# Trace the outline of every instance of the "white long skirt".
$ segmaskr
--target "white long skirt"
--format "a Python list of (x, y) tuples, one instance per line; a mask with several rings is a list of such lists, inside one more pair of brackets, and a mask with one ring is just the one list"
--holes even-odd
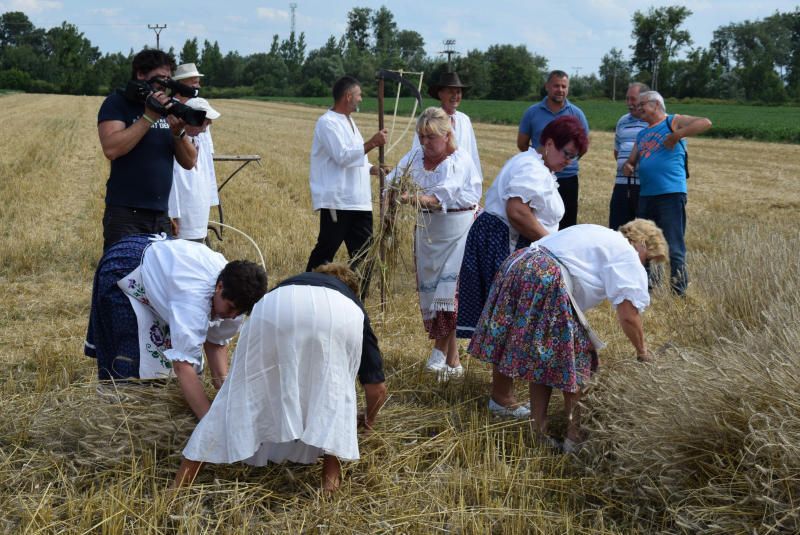
[(186, 459), (214, 463), (229, 463), (240, 461), (257, 466), (286, 460), (309, 464), (324, 454), (334, 455), (341, 460), (357, 460), (359, 456), (357, 437), (357, 401), (355, 381), (362, 353), (364, 314), (355, 303), (337, 291), (321, 287), (296, 285), (279, 288), (265, 295), (256, 305), (240, 336), (228, 377), (206, 416), (199, 423), (183, 452)]

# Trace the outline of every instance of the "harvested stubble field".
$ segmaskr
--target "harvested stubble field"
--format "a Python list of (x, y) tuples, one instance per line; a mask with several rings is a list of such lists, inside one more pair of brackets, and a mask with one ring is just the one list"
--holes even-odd
[[(361, 461), (347, 465), (342, 490), (327, 501), (317, 495), (321, 466), (281, 465), (255, 469), (240, 465), (211, 467), (168, 511), (162, 493), (173, 478), (182, 447), (195, 423), (177, 388), (127, 388), (119, 401), (100, 399), (95, 392), (93, 362), (82, 356), (93, 269), (101, 253), (101, 218), (108, 165), (100, 150), (95, 127), (100, 98), (20, 95), (0, 97), (0, 124), (6, 134), (0, 142), (0, 280), (6, 300), (0, 317), (0, 533), (582, 533), (794, 533), (800, 531), (800, 379), (797, 340), (800, 334), (798, 245), (800, 146), (700, 139), (690, 141), (691, 161), (688, 244), (692, 283), (685, 301), (657, 292), (643, 319), (650, 348), (664, 348), (659, 366), (637, 365), (610, 306), (594, 308), (588, 317), (608, 346), (601, 355), (604, 366), (588, 399), (587, 452), (577, 459), (550, 454), (533, 445), (526, 424), (493, 419), (486, 411), (490, 377), (488, 367), (465, 357), (466, 377), (439, 384), (422, 370), (430, 348), (420, 322), (408, 241), (400, 240), (400, 266), (389, 274), (392, 290), (388, 314), (382, 317), (374, 297), (367, 302), (384, 352), (390, 395), (374, 435), (361, 441)], [(248, 166), (222, 192), (226, 221), (252, 236), (262, 249), (273, 284), (302, 270), (317, 234), (317, 215), (312, 212), (306, 176), (312, 133), (320, 109), (254, 101), (216, 101), (223, 118), (213, 126), (217, 154), (261, 154), (264, 167)], [(605, 224), (614, 168), (611, 133), (594, 133), (589, 154), (582, 160), (580, 221)], [(488, 187), (504, 161), (515, 153), (515, 127), (477, 124), (475, 128)], [(224, 242), (213, 246), (230, 258), (258, 258), (250, 243), (228, 231)], [(566, 426), (558, 393), (550, 415), (554, 434)], [(364, 135), (375, 130), (374, 116), (355, 116)], [(218, 163), (219, 177), (233, 171)], [(399, 150), (389, 154), (390, 163), (403, 156)]]

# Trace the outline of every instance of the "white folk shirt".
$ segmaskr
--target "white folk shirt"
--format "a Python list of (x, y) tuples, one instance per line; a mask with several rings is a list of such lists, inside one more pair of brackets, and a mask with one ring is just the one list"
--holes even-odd
[(170, 328), (172, 348), (165, 351), (164, 355), (171, 361), (186, 361), (196, 365), (202, 363), (202, 344), (207, 341), (220, 345), (227, 345), (243, 325), (244, 314), (235, 319), (210, 319), (211, 301), (219, 274), (227, 263), (225, 258), (202, 244), (181, 240), (167, 240), (153, 242), (145, 252), (141, 267), (142, 282), (145, 287), (148, 303), (155, 313), (167, 322)]
[[(456, 123), (454, 129), (458, 147), (465, 150), (468, 155), (472, 158), (479, 177), (482, 182), (483, 179), (482, 170), (480, 162), (476, 140), (471, 121), (468, 116), (463, 113), (456, 111), (455, 115), (447, 116)], [(421, 152), (419, 138), (415, 131), (413, 138), (412, 148), (412, 152), (417, 151)]]
[(453, 154), (449, 156), (435, 168), (429, 171), (424, 169), (422, 150), (413, 150), (404, 156), (393, 171), (387, 177), (388, 184), (392, 184), (398, 177), (405, 173), (412, 173), (416, 183), (424, 195), (435, 195), (440, 201), (443, 211), (473, 207), (479, 202), (482, 192), (482, 184), (480, 176), (470, 156), (466, 151), (459, 147)]
[(370, 177), (369, 171), (371, 166), (364, 152), (364, 141), (355, 123), (344, 115), (329, 110), (316, 122), (310, 160), (310, 186), (314, 210), (329, 209), (363, 211), (372, 211), (372, 201)]
[(213, 160), (213, 145), (210, 134), (201, 132), (198, 136), (189, 138), (197, 150), (198, 155), (195, 166), (191, 169), (187, 170), (180, 166), (176, 160), (173, 166), (173, 183), (169, 199), (169, 216), (177, 220), (179, 231), (177, 237), (183, 239), (192, 239), (205, 238), (207, 234), (207, 227), (209, 220), (209, 208), (219, 204), (216, 177)]
[(558, 185), (555, 175), (546, 168), (541, 156), (532, 148), (514, 156), (506, 163), (485, 195), (485, 211), (501, 219), (507, 226), (511, 227), (506, 211), (508, 199), (517, 197), (530, 206), (536, 218), (550, 234), (558, 231), (559, 223), (564, 214), (565, 209), (563, 201), (558, 192)]
[(614, 308), (625, 300), (629, 300), (641, 313), (650, 302), (648, 290), (647, 273), (639, 258), (637, 251), (621, 233), (599, 225), (583, 224), (570, 227), (544, 237), (535, 243), (550, 250), (569, 271), (575, 284), (574, 297), (581, 310), (587, 310), (600, 304), (603, 300), (608, 299)]

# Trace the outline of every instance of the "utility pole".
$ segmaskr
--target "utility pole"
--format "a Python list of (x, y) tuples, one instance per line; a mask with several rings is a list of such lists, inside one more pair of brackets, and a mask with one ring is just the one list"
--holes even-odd
[(615, 103), (616, 89), (616, 78), (617, 74), (616, 67), (616, 59), (615, 57), (614, 64), (614, 77), (613, 81), (612, 98), (612, 103)]
[(460, 54), (461, 53), (455, 50), (455, 46), (456, 40), (454, 39), (448, 39), (443, 41), (445, 48), (440, 54), (446, 54), (448, 57), (448, 73), (452, 72), (451, 65), (451, 56)]
[(291, 10), (291, 33), (295, 33), (296, 23), (296, 12), (297, 4), (295, 3), (290, 3), (289, 6)]
[(157, 49), (160, 49), (160, 32), (168, 26), (165, 24), (161, 26), (157, 24), (155, 25), (148, 25), (148, 28), (154, 30), (156, 34), (157, 40)]

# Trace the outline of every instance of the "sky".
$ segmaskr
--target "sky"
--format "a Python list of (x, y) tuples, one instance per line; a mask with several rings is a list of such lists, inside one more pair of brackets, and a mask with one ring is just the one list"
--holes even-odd
[[(307, 51), (322, 46), (331, 34), (338, 38), (346, 31), (347, 13), (353, 6), (377, 8), (385, 4), (393, 13), (399, 29), (414, 30), (423, 36), (428, 54), (433, 55), (442, 50), (443, 39), (456, 39), (456, 49), (463, 53), (476, 48), (483, 50), (494, 44), (526, 45), (528, 49), (546, 57), (550, 68), (585, 75), (597, 71), (602, 57), (613, 47), (621, 48), (627, 58), (631, 55), (631, 17), (637, 9), (644, 11), (650, 6), (684, 5), (693, 12), (684, 25), (690, 32), (695, 46), (709, 46), (714, 29), (730, 23), (759, 19), (775, 13), (794, 11), (799, 3), (786, 1), (693, 0), (686, 2), (640, 2), (625, 0), (600, 0), (544, 2), (509, 0), (495, 3), (484, 0), (464, 0), (448, 3), (407, 0), (399, 2), (296, 0), (296, 30), (306, 34)], [(187, 39), (197, 37), (202, 48), (203, 40), (218, 41), (223, 54), (235, 49), (242, 55), (268, 51), (273, 34), (287, 39), (290, 29), (290, 3), (259, 0), (213, 1), (201, 0), (182, 2), (102, 2), (95, 0), (0, 0), (0, 12), (23, 11), (37, 27), (51, 28), (65, 21), (75, 24), (102, 53), (138, 51), (146, 44), (156, 46), (155, 32), (147, 25), (168, 25), (160, 34), (161, 48), (180, 50)]]

